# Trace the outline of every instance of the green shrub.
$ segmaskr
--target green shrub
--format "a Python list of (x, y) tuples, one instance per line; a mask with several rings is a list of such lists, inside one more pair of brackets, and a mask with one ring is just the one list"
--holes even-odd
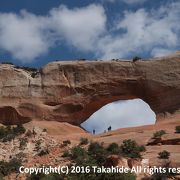
[(26, 146), (28, 141), (28, 139), (26, 138), (20, 138), (22, 139), (18, 139), (20, 140), (19, 149), (23, 150)]
[(138, 146), (139, 151), (141, 152), (145, 152), (146, 150), (145, 146), (141, 145), (142, 146)]
[(28, 129), (25, 135), (27, 137), (31, 137), (33, 133), (32, 134), (31, 130)]
[(132, 158), (141, 158), (141, 154), (140, 153), (146, 150), (145, 149), (143, 146), (139, 146), (136, 142), (136, 141), (129, 139), (128, 140), (124, 140), (122, 145), (120, 147), (122, 153), (126, 156)]
[(68, 150), (65, 150), (63, 153), (62, 157), (70, 157), (70, 154)]
[(49, 150), (47, 149), (43, 149), (39, 151), (41, 152), (38, 153), (38, 156), (43, 156), (49, 154)]
[(75, 165), (84, 166), (82, 165), (86, 166), (84, 165), (89, 161), (89, 157), (86, 150), (79, 146), (76, 146), (71, 149), (71, 154), (70, 156), (72, 160), (77, 164)]
[(133, 62), (135, 62), (141, 59), (141, 57), (136, 56), (134, 57), (133, 58)]
[(154, 140), (155, 139), (160, 138), (165, 134), (166, 134), (166, 131), (164, 130), (159, 130), (161, 131), (156, 131), (153, 135)]
[(70, 140), (67, 140), (63, 141), (63, 144), (67, 146), (67, 145), (72, 143), (71, 142)]
[(13, 172), (18, 172), (19, 170), (20, 165), (21, 167), (21, 160), (17, 159), (18, 158), (14, 158), (12, 159), (8, 162), (2, 161), (0, 161), (0, 174), (3, 174), (1, 175), (6, 176)]
[(87, 153), (84, 149), (79, 146), (74, 146), (71, 150), (71, 155), (72, 159), (75, 159), (80, 157), (83, 156), (83, 157), (87, 155)]
[(171, 154), (167, 151), (165, 150), (163, 151), (158, 153), (159, 157), (159, 159), (169, 159), (170, 155)]
[(1, 62), (1, 64), (6, 64), (13, 65), (13, 63), (11, 62), (7, 62), (3, 61), (5, 62)]
[(23, 134), (25, 132), (25, 128), (21, 125), (17, 125), (16, 127), (6, 126), (8, 127), (0, 127), (0, 140), (1, 138), (3, 142), (11, 141), (12, 140), (17, 136)]
[(34, 72), (38, 71), (38, 69), (36, 68), (23, 66), (14, 66), (18, 69), (23, 69), (27, 71)]
[(94, 159), (95, 159), (98, 165), (103, 165), (105, 162), (108, 155), (108, 153), (106, 149), (102, 146), (103, 145), (97, 142), (91, 142), (88, 148), (88, 154)]
[(40, 139), (36, 141), (35, 146), (35, 151), (37, 151), (38, 152), (41, 148), (41, 140)]
[(83, 138), (83, 136), (80, 140), (80, 145), (87, 145), (89, 142), (87, 138)]
[(112, 143), (107, 147), (107, 151), (111, 153), (112, 154), (119, 154), (120, 150), (120, 149), (117, 143)]
[(54, 173), (48, 174), (47, 175), (43, 173), (40, 173), (36, 174), (35, 173), (31, 174), (29, 177), (28, 176), (26, 180), (64, 180), (64, 178), (63, 174), (54, 174), (56, 173), (52, 174)]
[(180, 133), (180, 126), (176, 126), (175, 131), (176, 129), (176, 133)]
[(45, 128), (44, 127), (43, 132), (47, 132), (47, 129)]
[(25, 129), (22, 124), (18, 124), (16, 128), (13, 129), (15, 133), (15, 134), (19, 135), (25, 133), (26, 130)]

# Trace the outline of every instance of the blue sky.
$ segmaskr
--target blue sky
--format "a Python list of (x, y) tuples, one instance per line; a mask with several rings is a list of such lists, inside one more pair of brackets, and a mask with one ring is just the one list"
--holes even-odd
[(25, 65), (39, 67), (53, 60), (70, 60), (83, 58), (90, 59), (101, 59), (105, 60), (115, 58), (131, 58), (136, 55), (146, 58), (165, 55), (176, 51), (180, 49), (180, 25), (179, 21), (180, 17), (180, 0), (98, 0), (94, 1), (90, 0), (83, 1), (78, 0), (74, 1), (66, 0), (35, 0), (1, 0), (0, 5), (0, 57), (1, 61), (10, 61), (19, 65)]

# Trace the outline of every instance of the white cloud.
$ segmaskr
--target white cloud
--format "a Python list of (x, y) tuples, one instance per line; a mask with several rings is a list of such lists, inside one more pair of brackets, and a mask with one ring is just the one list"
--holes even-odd
[[(179, 16), (180, 8), (180, 2), (177, 2), (162, 6), (158, 9), (152, 9), (150, 12), (145, 9), (139, 9), (136, 11), (123, 11), (124, 15), (114, 22), (107, 22), (107, 17), (103, 6), (94, 4), (84, 7), (70, 9), (63, 5), (57, 8), (51, 9), (49, 13), (45, 16), (38, 16), (22, 10), (19, 14), (7, 13), (0, 13), (0, 49), (9, 52), (13, 57), (23, 62), (30, 62), (38, 57), (47, 53), (51, 47), (55, 46), (60, 48), (63, 45), (69, 46), (81, 51), (94, 53), (99, 58), (106, 59), (126, 57), (146, 53), (156, 56), (163, 53), (167, 53), (169, 51), (177, 50), (178, 45), (180, 38), (179, 36), (180, 32)], [(132, 4), (132, 0), (128, 0), (127, 2)], [(139, 0), (135, 0), (134, 3)]]
[(22, 61), (23, 62), (30, 62), (36, 58), (48, 52), (49, 48), (53, 46), (58, 41), (60, 45), (65, 42), (69, 45), (71, 45), (80, 50), (85, 51), (93, 50), (94, 44), (98, 41), (99, 37), (105, 30), (106, 17), (103, 6), (93, 4), (86, 7), (81, 8), (69, 9), (63, 5), (58, 8), (52, 9), (48, 15), (49, 16), (39, 16), (29, 13), (25, 11), (21, 11), (19, 15), (11, 13), (0, 13), (0, 48), (10, 53), (13, 57)]
[(45, 32), (45, 28), (47, 24), (47, 22), (46, 18), (36, 16), (25, 11), (21, 11), (19, 15), (11, 13), (0, 13), (0, 48), (5, 50), (11, 53), (14, 58), (19, 59), (23, 62), (27, 62), (41, 55), (46, 53), (51, 45), (51, 40), (50, 42), (49, 38)]
[(124, 13), (124, 17), (117, 21), (117, 26), (113, 27), (113, 31), (116, 31), (116, 35), (108, 34), (101, 39), (99, 41), (97, 54), (102, 58), (108, 59), (111, 58), (116, 58), (125, 57), (131, 54), (137, 55), (138, 53), (149, 52), (152, 54), (154, 54), (150, 52), (156, 47), (160, 47), (166, 49), (177, 49), (180, 38), (179, 35), (180, 26), (179, 21), (179, 17), (180, 3), (173, 3), (167, 6), (163, 6), (159, 9), (148, 12), (144, 9), (140, 9), (135, 12), (131, 11), (127, 11)]
[(53, 24), (53, 28), (57, 33), (57, 35), (61, 37), (70, 45), (72, 45), (78, 49), (84, 51), (92, 50), (94, 46), (94, 43), (98, 40), (100, 35), (104, 32), (105, 28), (106, 20), (106, 16), (103, 7), (99, 5), (95, 5), (93, 4), (83, 8), (68, 9), (66, 6), (61, 6), (58, 8), (51, 10), (50, 14), (51, 14)]
[(154, 124), (156, 119), (155, 113), (151, 110), (148, 104), (143, 101), (139, 99), (133, 99), (135, 100), (119, 101), (108, 104), (104, 106), (93, 114), (88, 120), (81, 124), (84, 128), (90, 132), (92, 132), (94, 128), (98, 134), (99, 133), (103, 132), (110, 126), (114, 129), (122, 128), (127, 127), (132, 127), (145, 125)]
[(154, 48), (151, 53), (152, 56), (155, 57), (160, 57), (170, 55), (174, 53), (174, 51), (169, 49), (158, 48)]

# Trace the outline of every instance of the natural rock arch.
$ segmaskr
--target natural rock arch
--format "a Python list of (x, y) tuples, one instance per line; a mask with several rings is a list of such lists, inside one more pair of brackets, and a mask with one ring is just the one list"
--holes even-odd
[(82, 62), (66, 61), (53, 62), (42, 68), (41, 72), (37, 72), (36, 77), (31, 77), (31, 73), (21, 69), (17, 69), (13, 66), (9, 65), (0, 65), (0, 97), (1, 107), (10, 106), (14, 108), (21, 116), (39, 120), (53, 120), (63, 122), (68, 122), (74, 124), (79, 125), (89, 117), (94, 112), (104, 105), (117, 100), (123, 100), (139, 98), (147, 102), (155, 113), (160, 117), (162, 114), (178, 112), (180, 108), (180, 58), (179, 54), (175, 55), (147, 61), (140, 60), (136, 62), (126, 61), (92, 61)]

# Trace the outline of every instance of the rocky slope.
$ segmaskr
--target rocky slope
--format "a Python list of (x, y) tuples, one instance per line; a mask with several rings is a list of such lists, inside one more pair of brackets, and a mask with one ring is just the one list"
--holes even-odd
[(127, 61), (71, 61), (61, 62), (63, 61), (49, 63), (39, 71), (33, 73), (29, 71), (14, 67), (16, 66), (4, 64), (0, 65), (0, 115), (1, 113), (0, 123), (5, 124), (10, 124), (25, 123), (34, 120), (49, 120), (62, 122), (66, 122), (78, 125), (84, 121), (93, 113), (101, 107), (106, 104), (116, 100), (123, 100), (136, 98), (140, 98), (147, 102), (158, 116), (159, 120), (164, 114), (177, 112), (180, 108), (180, 54), (176, 54), (171, 56), (150, 60), (152, 61), (140, 60), (135, 62)]

